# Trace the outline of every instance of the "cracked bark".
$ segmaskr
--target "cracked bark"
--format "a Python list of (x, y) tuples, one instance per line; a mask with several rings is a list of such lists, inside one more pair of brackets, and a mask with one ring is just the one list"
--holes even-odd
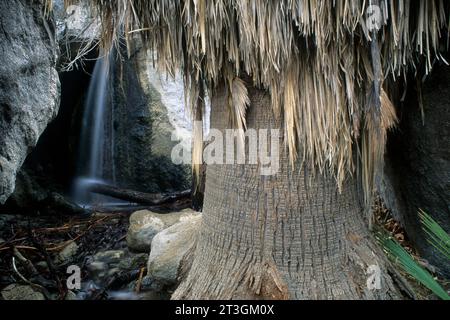
[[(340, 194), (333, 178), (313, 172), (305, 166), (293, 170), (288, 166), (289, 161), (280, 139), (280, 170), (277, 175), (266, 177), (260, 175), (258, 165), (208, 165), (207, 170), (203, 221), (191, 269), (187, 276), (173, 295), (172, 299), (390, 299), (401, 298), (388, 273), (382, 254), (371, 237), (363, 217), (363, 211), (360, 203), (355, 179), (349, 178)], [(250, 106), (247, 113), (248, 128), (259, 129), (279, 129), (281, 125), (270, 112), (270, 97), (263, 91), (249, 87)], [(211, 126), (223, 131), (227, 127), (226, 94), (222, 87), (216, 91), (212, 100)], [(367, 278), (365, 272), (370, 265), (378, 265), (382, 272), (382, 290), (369, 291), (366, 286)]]

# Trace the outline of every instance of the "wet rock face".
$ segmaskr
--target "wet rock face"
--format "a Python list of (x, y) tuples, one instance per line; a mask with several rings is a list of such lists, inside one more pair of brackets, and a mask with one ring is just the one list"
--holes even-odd
[(27, 1), (12, 0), (0, 2), (0, 53), (0, 196), (0, 204), (4, 203), (14, 190), (17, 171), (22, 165), (27, 155), (36, 144), (40, 136), (50, 121), (56, 116), (59, 106), (59, 95), (60, 87), (58, 75), (56, 70), (57, 50), (55, 43), (55, 32), (53, 22), (43, 17), (43, 6), (41, 1)]

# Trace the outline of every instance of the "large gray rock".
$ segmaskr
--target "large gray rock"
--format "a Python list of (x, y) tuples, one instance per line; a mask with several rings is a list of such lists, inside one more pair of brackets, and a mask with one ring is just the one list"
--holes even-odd
[(66, 7), (63, 0), (53, 0), (53, 9), (57, 23), (57, 38), (63, 41), (65, 37), (71, 38), (72, 41), (78, 39), (78, 41), (88, 41), (99, 37), (100, 30), (100, 22), (91, 11), (87, 2), (79, 1), (81, 2), (74, 2), (71, 6)]
[(58, 54), (55, 38), (54, 23), (43, 16), (43, 1), (27, 1), (11, 0), (9, 1), (0, 1), (0, 19), (2, 28), (0, 28), (0, 168), (0, 204), (4, 203), (14, 190), (17, 171), (23, 163), (27, 155), (36, 144), (40, 136), (48, 124), (57, 114), (59, 105), (59, 94), (60, 88), (58, 75), (55, 68)]
[[(124, 61), (115, 63), (112, 71), (113, 81), (112, 93), (114, 141), (114, 174), (116, 183), (125, 188), (140, 190), (151, 193), (169, 192), (187, 190), (191, 185), (191, 170), (189, 165), (175, 164), (171, 158), (173, 148), (178, 145), (178, 141), (172, 141), (172, 135), (179, 131), (171, 120), (174, 117), (164, 103), (164, 96), (173, 95), (174, 88), (171, 92), (166, 92), (161, 88), (157, 89), (150, 80), (147, 70), (150, 59), (145, 49), (138, 47), (132, 50), (130, 58)], [(183, 94), (183, 86), (178, 86), (178, 94)], [(177, 117), (183, 117), (183, 111), (177, 110)], [(177, 139), (182, 137), (175, 135)]]
[(148, 253), (153, 239), (158, 233), (170, 227), (179, 222), (199, 215), (199, 213), (189, 209), (183, 210), (183, 211), (166, 214), (159, 214), (148, 210), (144, 210), (133, 213), (130, 218), (130, 224), (127, 236), (127, 243), (129, 248), (135, 251)]
[(166, 285), (175, 285), (177, 282), (182, 271), (182, 263), (188, 263), (187, 257), (195, 248), (197, 236), (201, 225), (202, 217), (200, 214), (195, 216), (187, 217), (183, 219), (178, 223), (156, 235), (152, 242), (148, 265), (148, 277)]
[(45, 298), (43, 294), (34, 290), (31, 286), (25, 285), (12, 284), (7, 287), (1, 291), (1, 294), (4, 300), (23, 300), (27, 301), (32, 300), (45, 300)]

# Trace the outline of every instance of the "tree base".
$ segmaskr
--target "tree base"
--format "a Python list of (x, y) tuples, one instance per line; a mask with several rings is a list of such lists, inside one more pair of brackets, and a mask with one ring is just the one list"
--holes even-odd
[[(273, 176), (260, 176), (260, 165), (207, 165), (203, 221), (191, 269), (186, 278), (173, 295), (173, 299), (395, 299), (402, 298), (388, 272), (384, 255), (375, 243), (364, 217), (356, 180), (349, 177), (339, 191), (334, 177), (315, 172), (303, 164), (291, 169), (286, 152), (281, 151), (279, 172)], [(281, 119), (276, 119), (271, 112), (269, 95), (250, 87), (248, 91), (252, 103), (247, 112), (247, 126), (253, 129), (281, 128)], [(227, 101), (226, 90), (218, 90), (212, 102), (211, 126), (222, 131), (228, 128), (229, 115), (224, 107)], [(371, 290), (367, 284), (370, 277), (369, 270), (379, 270), (380, 289)], [(284, 145), (282, 136), (279, 145)]]

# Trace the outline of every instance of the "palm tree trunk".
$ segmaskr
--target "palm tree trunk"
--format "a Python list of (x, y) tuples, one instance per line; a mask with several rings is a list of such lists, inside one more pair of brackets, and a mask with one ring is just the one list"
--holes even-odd
[[(173, 295), (174, 299), (390, 299), (400, 297), (387, 271), (382, 254), (373, 241), (364, 221), (355, 178), (349, 178), (340, 193), (333, 177), (315, 173), (305, 166), (291, 170), (288, 158), (283, 146), (280, 157), (280, 172), (274, 176), (261, 176), (258, 165), (208, 165), (207, 170), (203, 221), (192, 266), (187, 276)], [(249, 86), (248, 93), (252, 104), (247, 111), (247, 128), (260, 129), (279, 129), (281, 121), (272, 115), (269, 94)], [(211, 127), (223, 130), (228, 128), (227, 98), (225, 88), (219, 88), (212, 98)], [(368, 290), (366, 269), (377, 264), (381, 270), (381, 290)]]

